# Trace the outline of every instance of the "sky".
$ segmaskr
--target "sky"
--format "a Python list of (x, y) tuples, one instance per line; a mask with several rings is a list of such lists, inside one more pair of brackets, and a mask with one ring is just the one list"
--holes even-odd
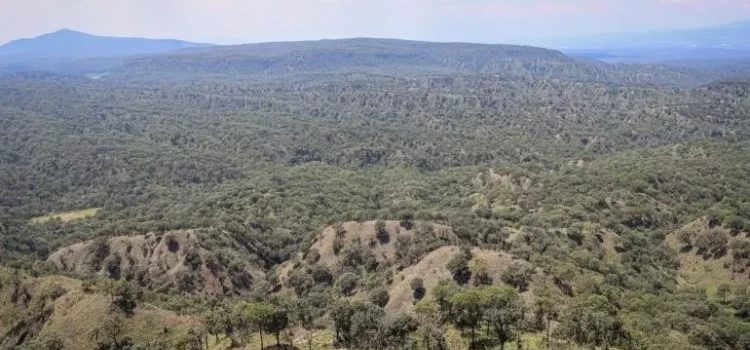
[(181, 39), (222, 44), (352, 37), (379, 37), (439, 41), (455, 41), (489, 43), (531, 44), (553, 38), (566, 38), (606, 33), (635, 32), (702, 27), (750, 19), (750, 0), (0, 0), (0, 43), (66, 28), (102, 35)]

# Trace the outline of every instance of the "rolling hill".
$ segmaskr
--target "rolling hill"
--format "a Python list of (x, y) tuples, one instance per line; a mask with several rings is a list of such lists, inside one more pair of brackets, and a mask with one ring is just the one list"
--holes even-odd
[(69, 30), (62, 30), (34, 38), (16, 40), (0, 47), (0, 71), (41, 71), (97, 77), (115, 75), (121, 78), (142, 80), (165, 79), (173, 81), (218, 76), (225, 78), (259, 80), (282, 76), (304, 75), (308, 77), (315, 76), (346, 74), (361, 74), (399, 76), (412, 76), (456, 74), (461, 75), (491, 75), (511, 80), (528, 80), (551, 79), (570, 81), (593, 81), (630, 84), (650, 84), (684, 86), (707, 83), (722, 76), (715, 71), (708, 72), (698, 69), (649, 65), (611, 65), (584, 54), (579, 58), (569, 56), (559, 51), (529, 46), (465, 43), (431, 42), (374, 38), (357, 38), (328, 40), (260, 43), (236, 45), (209, 45), (176, 40), (163, 40), (98, 36)]
[(557, 79), (575, 81), (600, 81), (630, 83), (683, 84), (696, 80), (695, 72), (654, 66), (615, 66), (593, 60), (572, 58), (558, 51), (528, 46), (475, 44), (471, 43), (445, 43), (369, 38), (354, 38), (350, 39), (265, 43), (188, 49), (157, 55), (133, 57), (114, 70), (127, 75), (156, 76), (190, 74), (194, 77), (198, 74), (250, 77), (308, 74), (340, 74), (363, 73), (386, 75), (474, 74), (493, 75), (512, 80), (545, 79)]

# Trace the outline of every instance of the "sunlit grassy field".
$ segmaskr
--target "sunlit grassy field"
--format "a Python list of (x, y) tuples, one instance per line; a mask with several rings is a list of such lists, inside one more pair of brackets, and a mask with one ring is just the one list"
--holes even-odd
[(60, 220), (65, 222), (93, 217), (101, 208), (89, 208), (87, 209), (72, 211), (65, 212), (53, 213), (46, 215), (33, 218), (31, 220), (32, 223), (42, 223), (47, 221), (56, 220)]

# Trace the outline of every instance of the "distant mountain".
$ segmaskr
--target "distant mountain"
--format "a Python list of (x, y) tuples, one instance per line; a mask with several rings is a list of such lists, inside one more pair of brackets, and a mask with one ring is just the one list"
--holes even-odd
[(450, 74), (485, 74), (499, 76), (510, 80), (553, 79), (576, 81), (597, 81), (621, 83), (634, 83), (684, 85), (694, 84), (697, 80), (693, 73), (685, 70), (655, 66), (615, 66), (594, 60), (570, 57), (559, 51), (529, 46), (477, 44), (471, 43), (447, 43), (369, 38), (267, 43), (185, 49), (163, 54), (133, 57), (112, 71), (121, 74), (149, 79), (155, 76), (176, 78), (201, 75), (223, 75), (235, 78), (259, 79), (284, 75), (297, 76), (308, 74), (344, 74), (355, 73), (399, 75)]
[(160, 55), (141, 56), (127, 61), (128, 69), (139, 70), (222, 73), (229, 72), (251, 74), (271, 74), (360, 71), (373, 72), (377, 71), (406, 72), (494, 73), (499, 71), (522, 70), (532, 75), (541, 74), (554, 67), (575, 65), (576, 61), (557, 51), (534, 47), (506, 45), (488, 45), (464, 43), (440, 43), (389, 39), (355, 38), (349, 39), (290, 42), (280, 42), (211, 47), (182, 50)]
[[(201, 76), (222, 76), (234, 79), (277, 79), (285, 75), (295, 79), (305, 75), (356, 74), (411, 75), (450, 74), (469, 75), (486, 74), (519, 81), (534, 79), (553, 79), (573, 81), (596, 81), (631, 84), (635, 83), (681, 85), (690, 85), (705, 82), (706, 77), (696, 77), (695, 72), (683, 69), (641, 65), (635, 66), (617, 66), (586, 58), (573, 58), (559, 51), (529, 46), (464, 43), (447, 43), (371, 38), (354, 38), (350, 39), (265, 43), (221, 46), (209, 46), (180, 42), (158, 47), (168, 51), (158, 52), (154, 46), (142, 45), (137, 55), (135, 50), (124, 50), (127, 44), (105, 52), (106, 45), (91, 45), (99, 50), (99, 57), (79, 55), (75, 58), (72, 47), (66, 51), (70, 58), (60, 59), (39, 54), (35, 60), (26, 60), (16, 65), (5, 65), (6, 70), (42, 70), (100, 77), (104, 76), (143, 79), (191, 79)], [(81, 42), (81, 34), (67, 32), (57, 33), (53, 36), (80, 38), (70, 41)], [(59, 46), (67, 40), (61, 39), (40, 47)], [(108, 38), (119, 42), (132, 39)], [(155, 51), (144, 52), (147, 46)], [(15, 56), (0, 56), (0, 71), (3, 57)], [(21, 44), (14, 44), (6, 52)], [(25, 56), (34, 50), (26, 50)]]
[(15, 40), (0, 46), (0, 66), (22, 69), (27, 68), (46, 68), (53, 67), (61, 63), (73, 60), (161, 53), (184, 48), (199, 47), (204, 47), (209, 45), (177, 40), (167, 39), (153, 39), (99, 36), (66, 29), (46, 34), (33, 38)]
[(561, 40), (550, 42), (546, 46), (558, 48), (569, 54), (608, 61), (629, 62), (661, 62), (721, 59), (722, 60), (734, 60), (750, 58), (750, 20), (726, 25), (686, 30), (620, 34), (611, 34)]
[(81, 58), (104, 57), (159, 53), (184, 48), (206, 46), (208, 45), (172, 39), (154, 39), (99, 36), (65, 29), (33, 38), (14, 40), (0, 47), (0, 56), (21, 56), (63, 58)]

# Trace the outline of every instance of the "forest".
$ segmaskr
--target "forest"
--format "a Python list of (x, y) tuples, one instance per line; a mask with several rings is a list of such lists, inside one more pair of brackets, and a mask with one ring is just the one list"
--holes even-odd
[(94, 78), (69, 71), (0, 73), (0, 349), (524, 349), (750, 349), (750, 81), (721, 73), (647, 65), (614, 65), (573, 59), (553, 51), (509, 46), (482, 48), (381, 41), (334, 41), (321, 43), (201, 49), (105, 62), (111, 74)]

